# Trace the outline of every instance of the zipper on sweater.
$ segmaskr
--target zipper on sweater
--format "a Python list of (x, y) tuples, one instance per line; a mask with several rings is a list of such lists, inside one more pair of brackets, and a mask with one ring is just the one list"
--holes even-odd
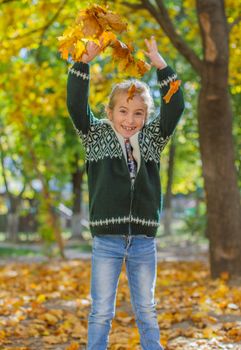
[(132, 208), (133, 199), (134, 191), (134, 184), (135, 180), (134, 178), (131, 182), (131, 198), (130, 203), (129, 218), (129, 224), (128, 235), (131, 235), (131, 224)]

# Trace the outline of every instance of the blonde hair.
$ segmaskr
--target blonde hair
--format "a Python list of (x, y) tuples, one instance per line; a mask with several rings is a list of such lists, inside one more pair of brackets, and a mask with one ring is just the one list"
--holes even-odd
[(135, 79), (129, 79), (131, 80), (126, 80), (120, 83), (115, 84), (112, 88), (111, 92), (109, 96), (109, 101), (107, 105), (108, 109), (113, 110), (115, 106), (117, 95), (121, 93), (128, 93), (130, 88), (134, 85), (135, 86), (135, 90), (133, 94), (133, 96), (140, 96), (142, 99), (144, 104), (145, 104), (147, 112), (147, 119), (154, 110), (154, 103), (153, 99), (151, 95), (149, 86), (145, 83)]

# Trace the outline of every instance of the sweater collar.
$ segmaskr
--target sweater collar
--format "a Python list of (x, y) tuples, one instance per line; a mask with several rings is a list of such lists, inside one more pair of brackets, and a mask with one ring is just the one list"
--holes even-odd
[[(140, 149), (139, 145), (138, 138), (140, 131), (139, 131), (129, 138), (131, 145), (133, 149), (133, 156), (135, 160), (137, 163), (137, 171), (139, 171), (140, 167), (141, 160)], [(111, 126), (117, 137), (118, 141), (119, 141), (122, 148), (123, 153), (126, 161), (127, 163), (127, 158), (124, 140), (126, 139), (119, 133), (118, 133), (114, 127), (113, 123), (108, 119), (102, 119), (102, 122)]]

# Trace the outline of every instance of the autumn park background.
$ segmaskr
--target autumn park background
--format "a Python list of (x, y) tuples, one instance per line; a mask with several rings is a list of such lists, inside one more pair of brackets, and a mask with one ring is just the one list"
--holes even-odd
[[(71, 59), (63, 59), (59, 51), (60, 38), (66, 29), (72, 26), (79, 11), (97, 4), (117, 13), (128, 24), (127, 29), (118, 35), (118, 39), (130, 46), (136, 59), (144, 59), (144, 39), (155, 35), (160, 51), (168, 63), (178, 72), (184, 93), (186, 108), (175, 134), (162, 155), (161, 179), (164, 196), (164, 208), (157, 237), (158, 267), (156, 297), (162, 344), (169, 350), (190, 349), (241, 349), (241, 206), (240, 202), (241, 162), (241, 0), (131, 0), (127, 1), (19, 0), (0, 0), (0, 219), (0, 349), (59, 349), (74, 350), (86, 348), (87, 320), (90, 304), (89, 286), (90, 274), (91, 238), (88, 221), (88, 196), (83, 147), (69, 118), (66, 106), (66, 81)], [(108, 47), (91, 65), (91, 85), (90, 104), (97, 117), (103, 117), (105, 104), (113, 83), (128, 77), (129, 71)], [(110, 337), (110, 349), (140, 349), (139, 337), (131, 307), (126, 274), (122, 271), (117, 298), (117, 309)], [(150, 69), (141, 78), (151, 86), (157, 110), (159, 105), (159, 90), (156, 82), (155, 69)]]

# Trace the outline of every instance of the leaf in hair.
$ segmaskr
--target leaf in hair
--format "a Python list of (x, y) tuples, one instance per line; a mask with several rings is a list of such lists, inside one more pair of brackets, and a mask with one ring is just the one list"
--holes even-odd
[(133, 99), (135, 94), (136, 94), (137, 90), (136, 86), (133, 82), (127, 92), (127, 101), (128, 103), (130, 99), (131, 100)]

